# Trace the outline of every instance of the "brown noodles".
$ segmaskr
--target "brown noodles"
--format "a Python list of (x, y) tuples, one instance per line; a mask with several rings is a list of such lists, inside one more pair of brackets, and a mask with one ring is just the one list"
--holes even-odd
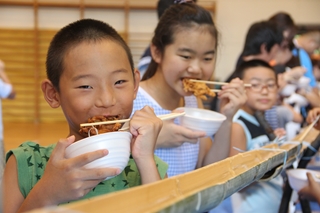
[[(104, 133), (117, 131), (121, 128), (122, 124), (120, 123), (116, 123), (112, 124), (106, 124), (96, 125), (80, 127), (79, 133), (83, 136), (86, 137), (90, 136), (89, 135), (89, 130), (91, 136), (93, 135), (100, 134)], [(119, 116), (109, 117), (108, 117), (100, 115), (99, 116), (95, 116), (91, 118), (88, 119), (88, 123), (92, 123), (106, 121), (111, 121), (120, 119), (117, 117)]]
[(185, 92), (191, 92), (197, 97), (198, 97), (203, 100), (207, 100), (206, 94), (214, 98), (215, 94), (205, 83), (199, 82), (192, 82), (188, 79), (183, 79), (183, 84)]

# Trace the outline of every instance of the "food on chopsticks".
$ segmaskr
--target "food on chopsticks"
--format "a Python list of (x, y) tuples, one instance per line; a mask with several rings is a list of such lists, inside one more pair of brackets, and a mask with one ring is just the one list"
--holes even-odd
[(193, 82), (189, 80), (191, 79), (183, 79), (183, 85), (185, 92), (191, 92), (197, 97), (198, 97), (203, 100), (207, 100), (206, 94), (207, 95), (213, 97), (215, 96), (215, 92), (212, 91), (205, 83), (199, 82)]
[(84, 126), (80, 127), (79, 133), (83, 136), (86, 137), (98, 134), (117, 131), (121, 128), (122, 124), (121, 123), (105, 124), (94, 125), (94, 123), (99, 122), (110, 121), (119, 120), (118, 116), (107, 117), (102, 115), (98, 115), (88, 119), (88, 123), (93, 123), (93, 125), (91, 126)]

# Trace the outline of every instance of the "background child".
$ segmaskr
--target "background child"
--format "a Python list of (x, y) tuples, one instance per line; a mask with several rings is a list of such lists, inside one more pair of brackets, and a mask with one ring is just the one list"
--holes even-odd
[(261, 22), (256, 22), (251, 25), (246, 35), (245, 40), (244, 46), (236, 65), (236, 69), (243, 61), (247, 61), (257, 59), (269, 62), (275, 58), (278, 53), (281, 44), (283, 40), (283, 36), (281, 32), (277, 29), (277, 25), (275, 23), (267, 21), (259, 21)]
[[(245, 151), (258, 148), (270, 143), (267, 132), (259, 123), (254, 115), (258, 111), (264, 112), (273, 106), (277, 97), (277, 79), (276, 74), (272, 67), (266, 62), (259, 60), (253, 60), (251, 61), (243, 62), (236, 70), (233, 75), (242, 79), (244, 83), (248, 83), (252, 85), (250, 88), (247, 88), (247, 101), (235, 115), (233, 119), (231, 138), (230, 156), (236, 155), (240, 152), (232, 147)], [(255, 212), (272, 213), (277, 212), (280, 204), (282, 193), (282, 177), (279, 176), (267, 182), (257, 182), (248, 186), (224, 201), (222, 205), (211, 211), (212, 212), (216, 212), (251, 213)], [(281, 136), (284, 134), (284, 130), (278, 128), (275, 132), (275, 136)], [(230, 201), (232, 201), (232, 205), (233, 209), (229, 208), (231, 207)]]
[[(139, 110), (145, 105), (149, 105), (153, 107), (157, 115), (169, 113), (177, 108), (182, 106), (191, 107), (203, 107), (201, 102), (197, 100), (195, 96), (185, 92), (183, 87), (182, 80), (186, 78), (209, 80), (213, 73), (215, 65), (215, 60), (217, 48), (217, 31), (212, 19), (211, 14), (203, 8), (190, 2), (170, 6), (161, 17), (154, 33), (151, 46), (152, 60), (142, 80), (134, 105), (134, 110)], [(221, 113), (227, 117), (216, 134), (213, 143), (210, 138), (204, 138), (198, 143), (199, 138), (204, 137), (206, 133), (199, 131), (193, 131), (174, 123), (173, 121), (165, 122), (158, 138), (155, 154), (169, 164), (168, 177), (185, 173), (207, 164), (223, 159), (228, 156), (230, 136), (230, 129), (233, 115), (246, 100), (245, 90), (242, 81), (236, 79), (229, 84), (224, 86), (219, 94), (219, 98), (221, 98)]]
[[(308, 200), (317, 202), (320, 206), (320, 184), (314, 180), (314, 179), (311, 173), (307, 173), (308, 181), (308, 185), (303, 188), (298, 192), (299, 196), (303, 198), (304, 199), (308, 199)], [(311, 110), (310, 110), (307, 117), (307, 121), (309, 124), (313, 122), (317, 117), (319, 114), (320, 116), (320, 108), (315, 108)], [(318, 120), (318, 121), (314, 126), (315, 129), (320, 130), (320, 120)]]
[[(256, 59), (261, 60), (268, 62), (274, 59), (277, 55), (279, 51), (283, 38), (282, 32), (279, 31), (276, 24), (272, 22), (268, 21), (259, 21), (251, 24), (246, 34), (244, 43), (243, 48), (237, 61), (235, 69), (239, 66), (242, 62)], [(274, 129), (278, 128), (277, 116), (276, 105), (265, 112), (265, 119), (270, 126)], [(230, 82), (230, 79), (234, 78), (232, 74), (225, 80)]]
[(318, 203), (320, 206), (320, 184), (314, 180), (314, 179), (311, 173), (307, 173), (308, 181), (308, 185), (303, 188), (298, 192), (299, 196), (310, 201), (314, 201)]
[(317, 100), (316, 103), (311, 103), (315, 107), (320, 107), (316, 105), (319, 103), (319, 97), (317, 97), (318, 93), (317, 83), (314, 75), (313, 74), (313, 68), (311, 58), (311, 56), (314, 52), (316, 50), (320, 47), (320, 31), (309, 31), (295, 37), (293, 41), (295, 47), (292, 51), (293, 55), (294, 56), (290, 62), (288, 62), (289, 66), (293, 66), (296, 63), (306, 68), (306, 72), (305, 72), (304, 76), (308, 77), (310, 80), (309, 86), (311, 87), (313, 91), (311, 91), (317, 95), (313, 95), (313, 99)]
[[(67, 139), (60, 139), (58, 143), (47, 147), (40, 147), (37, 143), (28, 142), (23, 144), (18, 148), (10, 151), (7, 155), (7, 163), (4, 176), (4, 212), (22, 212), (36, 208), (60, 204), (75, 200), (86, 198), (156, 181), (165, 177), (167, 165), (159, 159), (155, 157), (153, 153), (156, 139), (163, 123), (155, 115), (151, 107), (147, 107), (135, 112), (130, 123), (130, 131), (133, 135), (131, 147), (132, 159), (127, 163), (131, 171), (119, 173), (118, 169), (114, 168), (86, 169), (83, 166), (108, 154), (108, 150), (100, 150), (69, 159), (65, 158), (65, 150), (70, 144), (83, 138), (79, 132), (80, 123), (85, 123), (87, 119), (96, 115), (111, 116), (117, 116), (121, 119), (127, 118), (131, 115), (133, 103), (138, 87), (140, 77), (138, 71), (134, 70), (132, 57), (128, 46), (114, 29), (105, 23), (89, 19), (84, 19), (66, 26), (57, 33), (50, 44), (46, 62), (48, 79), (43, 81), (42, 86), (44, 97), (50, 106), (54, 108), (61, 106), (69, 125), (69, 134)], [(119, 176), (103, 181), (106, 177), (115, 175)]]
[[(316, 107), (318, 108), (314, 108), (309, 111), (308, 114), (306, 121), (310, 124), (311, 123), (316, 119), (319, 114), (320, 116), (320, 107)], [(320, 118), (317, 123), (314, 126), (315, 129), (320, 130)]]
[[(2, 113), (2, 99), (14, 99), (16, 95), (16, 93), (5, 71), (5, 66), (4, 62), (0, 60), (0, 190), (2, 193), (2, 180), (5, 164), (5, 152), (3, 138), (3, 132)], [(2, 206), (2, 195), (0, 195), (0, 206)]]
[(4, 168), (5, 163), (3, 137), (3, 130), (2, 115), (2, 111), (1, 100), (4, 99), (14, 99), (16, 95), (16, 93), (13, 86), (10, 81), (5, 71), (5, 66), (4, 62), (0, 60), (0, 181), (2, 180), (2, 176)]
[(312, 58), (312, 62), (313, 70), (313, 74), (317, 82), (317, 87), (319, 91), (320, 87), (320, 53), (316, 55), (313, 55)]

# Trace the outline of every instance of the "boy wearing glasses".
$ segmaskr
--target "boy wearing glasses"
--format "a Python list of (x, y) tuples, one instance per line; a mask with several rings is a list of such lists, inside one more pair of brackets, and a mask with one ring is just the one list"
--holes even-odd
[[(230, 153), (230, 157), (238, 153), (238, 151), (232, 148), (233, 146), (243, 150), (248, 150), (264, 146), (264, 145), (270, 141), (264, 128), (260, 126), (254, 115), (258, 111), (263, 112), (271, 108), (276, 103), (278, 91), (277, 76), (272, 67), (266, 62), (259, 60), (253, 60), (242, 63), (235, 71), (233, 75), (238, 77), (244, 81), (244, 83), (248, 83), (252, 85), (246, 92), (247, 96), (247, 101), (235, 115), (233, 119), (232, 134), (232, 143)], [(276, 129), (274, 133), (276, 136), (280, 136), (286, 132), (280, 129)]]
[[(230, 149), (229, 156), (232, 156), (238, 154), (240, 150), (246, 151), (259, 148), (271, 142), (270, 141), (267, 131), (261, 125), (256, 118), (255, 115), (257, 111), (264, 112), (274, 106), (277, 99), (278, 88), (277, 81), (277, 76), (274, 70), (267, 62), (259, 60), (252, 60), (241, 63), (232, 75), (241, 79), (245, 83), (253, 85), (246, 89), (247, 101), (238, 111), (233, 118)], [(247, 213), (252, 213), (256, 212), (263, 213), (273, 213), (278, 211), (282, 195), (282, 187), (283, 181), (281, 175), (269, 181), (263, 182), (256, 182), (250, 185), (228, 198), (220, 205), (210, 212)], [(275, 129), (274, 134), (278, 137), (284, 136), (285, 132), (283, 129)], [(232, 211), (229, 207), (232, 206)]]

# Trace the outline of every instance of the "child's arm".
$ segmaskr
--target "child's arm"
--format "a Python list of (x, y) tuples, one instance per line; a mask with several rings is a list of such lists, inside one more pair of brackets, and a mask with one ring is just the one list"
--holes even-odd
[(235, 149), (234, 148), (234, 147), (241, 150), (245, 151), (247, 150), (247, 146), (246, 141), (247, 141), (245, 133), (243, 128), (240, 124), (236, 123), (233, 123), (232, 126), (232, 131), (229, 155), (230, 157), (235, 155), (239, 153), (239, 151)]
[(285, 129), (281, 128), (278, 128), (274, 130), (274, 133), (276, 137), (280, 138), (286, 135), (286, 133)]
[(320, 101), (319, 90), (316, 88), (312, 88), (312, 90), (308, 92), (306, 90), (302, 89), (298, 90), (297, 93), (298, 94), (299, 94), (305, 97), (310, 105), (313, 107), (320, 107)]
[(3, 197), (2, 195), (3, 201), (3, 211), (7, 213), (13, 213), (18, 212), (19, 206), (23, 203), (24, 199), (24, 198), (20, 191), (18, 183), (18, 176), (17, 171), (16, 160), (14, 156), (11, 156), (8, 160), (6, 164), (6, 167), (4, 173), (2, 182), (3, 190)]
[[(313, 122), (320, 113), (320, 108), (314, 108), (308, 112), (308, 114), (307, 119), (306, 119), (309, 124)], [(315, 129), (320, 130), (320, 118), (317, 123), (314, 126)]]
[(51, 206), (81, 198), (107, 177), (116, 175), (119, 173), (118, 169), (111, 168), (91, 169), (86, 169), (82, 166), (104, 156), (108, 153), (106, 150), (101, 150), (82, 155), (74, 158), (66, 159), (65, 157), (65, 149), (75, 140), (74, 135), (66, 139), (60, 139), (51, 155), (42, 177), (41, 178), (32, 189), (24, 200), (19, 188), (17, 168), (16, 160), (14, 156), (10, 157), (5, 169), (3, 182), (4, 190), (3, 202), (4, 206), (4, 212), (9, 213), (29, 211), (30, 210), (47, 206)]
[(320, 204), (320, 184), (315, 181), (311, 173), (307, 173), (308, 181), (308, 185), (299, 191), (298, 193), (302, 198), (307, 199), (309, 200), (318, 202), (319, 206)]
[(9, 96), (5, 97), (6, 98), (10, 99), (14, 99), (16, 94), (16, 93), (10, 81), (5, 72), (5, 67), (4, 63), (0, 60), (0, 78), (4, 83), (9, 84), (10, 84), (12, 88), (10, 93)]
[(234, 115), (241, 106), (245, 103), (247, 99), (246, 97), (245, 90), (243, 82), (239, 79), (233, 79), (228, 85), (224, 85), (221, 92), (219, 93), (219, 97), (221, 100), (221, 107), (220, 105), (221, 113), (227, 117), (215, 135), (213, 143), (203, 162), (203, 165), (207, 165), (216, 162), (225, 158), (229, 156), (231, 135), (233, 134), (232, 125), (232, 120)]
[(162, 127), (162, 122), (154, 113), (153, 109), (146, 105), (143, 109), (135, 111), (130, 122), (130, 131), (133, 135), (133, 139), (131, 143), (131, 152), (134, 159), (136, 163), (141, 176), (142, 184), (152, 183), (153, 182), (161, 179), (154, 158), (154, 152), (157, 138)]
[(303, 118), (301, 114), (295, 111), (293, 107), (291, 105), (284, 103), (282, 104), (293, 114), (293, 118), (292, 121), (297, 123), (301, 123), (303, 122)]

